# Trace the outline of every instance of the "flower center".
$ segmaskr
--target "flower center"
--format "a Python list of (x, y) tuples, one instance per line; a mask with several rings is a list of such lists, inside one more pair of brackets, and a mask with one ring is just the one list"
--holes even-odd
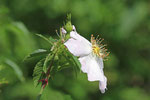
[(98, 55), (100, 51), (100, 48), (96, 45), (92, 45), (92, 49), (95, 54)]
[(109, 55), (109, 51), (108, 53), (106, 48), (105, 50), (105, 47), (106, 45), (101, 44), (104, 39), (99, 38), (99, 34), (95, 40), (95, 36), (94, 38), (92, 34), (91, 36), (92, 50), (95, 55), (104, 59), (105, 61), (105, 58)]

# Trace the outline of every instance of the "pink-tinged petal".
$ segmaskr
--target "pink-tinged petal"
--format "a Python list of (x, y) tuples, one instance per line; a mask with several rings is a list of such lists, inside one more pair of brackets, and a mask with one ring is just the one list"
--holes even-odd
[(71, 31), (70, 33), (70, 37), (77, 40), (81, 42), (85, 42), (83, 43), (88, 44), (91, 46), (93, 45), (86, 39), (80, 35), (75, 31)]
[(61, 30), (62, 34), (66, 34), (68, 32), (63, 28), (61, 28)]
[(104, 81), (100, 81), (99, 84), (99, 88), (101, 92), (101, 93), (105, 93), (105, 90), (107, 90), (107, 79), (104, 75)]
[(88, 73), (89, 69), (88, 65), (89, 67), (88, 63), (91, 59), (90, 56), (83, 56), (85, 57), (81, 57), (77, 60), (79, 60), (81, 64), (81, 69), (84, 73)]
[(71, 38), (63, 44), (68, 48), (68, 50), (75, 56), (81, 56), (79, 57), (83, 56), (88, 55), (92, 52), (92, 44), (87, 40), (83, 37), (78, 34), (77, 32), (73, 31), (71, 33), (70, 31), (70, 36)]
[(103, 63), (103, 59), (98, 57), (94, 58), (96, 59), (99, 65), (100, 69), (103, 69), (104, 67)]
[(85, 74), (86, 72), (88, 76), (88, 80), (91, 81), (104, 81), (104, 75), (103, 70), (101, 66), (104, 64), (101, 62), (102, 65), (99, 64), (95, 58), (96, 57), (92, 57), (94, 56), (90, 54), (90, 55), (82, 57), (79, 58), (79, 60), (81, 64), (81, 69)]
[(66, 42), (64, 44), (68, 49), (74, 56), (84, 56), (90, 54), (92, 51), (92, 49), (90, 45), (84, 42), (81, 42), (75, 39), (71, 38)]

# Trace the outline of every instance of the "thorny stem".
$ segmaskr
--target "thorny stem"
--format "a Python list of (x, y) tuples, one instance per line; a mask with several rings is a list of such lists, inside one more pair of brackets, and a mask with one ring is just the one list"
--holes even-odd
[(36, 100), (40, 100), (42, 93), (44, 89), (43, 87), (42, 87), (39, 94), (36, 99)]
[(48, 80), (50, 77), (50, 71), (53, 64), (54, 59), (58, 49), (57, 49), (53, 56), (52, 60), (50, 64), (46, 73), (46, 78), (39, 81), (42, 81), (42, 85), (39, 95), (38, 95), (36, 100), (40, 100), (41, 96), (43, 91), (46, 86), (47, 84), (48, 86)]
[(49, 66), (49, 67), (46, 74), (48, 80), (50, 77), (50, 71), (53, 64), (53, 62), (54, 60), (57, 50), (53, 56), (51, 63)]

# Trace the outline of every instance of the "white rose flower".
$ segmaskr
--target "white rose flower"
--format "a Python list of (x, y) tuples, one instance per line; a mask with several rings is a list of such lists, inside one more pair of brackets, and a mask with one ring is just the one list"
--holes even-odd
[(81, 64), (81, 70), (88, 75), (88, 80), (91, 81), (99, 81), (99, 88), (102, 93), (104, 93), (107, 88), (107, 79), (104, 74), (103, 69), (103, 59), (110, 54), (106, 52), (107, 50), (103, 47), (106, 45), (103, 45), (100, 43), (104, 40), (96, 38), (94, 38), (92, 34), (91, 39), (91, 43), (86, 39), (77, 33), (75, 28), (73, 25), (73, 31), (70, 32), (70, 39), (65, 42), (64, 44), (68, 49), (74, 56), (78, 56)]

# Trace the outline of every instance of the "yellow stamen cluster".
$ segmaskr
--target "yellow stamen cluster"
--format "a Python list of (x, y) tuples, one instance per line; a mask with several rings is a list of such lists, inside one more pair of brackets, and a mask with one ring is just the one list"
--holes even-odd
[(91, 40), (93, 53), (97, 56), (103, 58), (105, 61), (106, 59), (105, 58), (109, 55), (109, 51), (108, 53), (106, 48), (105, 50), (105, 47), (106, 45), (101, 44), (104, 39), (99, 38), (99, 34), (96, 39), (94, 36), (93, 38), (93, 35), (91, 35)]

